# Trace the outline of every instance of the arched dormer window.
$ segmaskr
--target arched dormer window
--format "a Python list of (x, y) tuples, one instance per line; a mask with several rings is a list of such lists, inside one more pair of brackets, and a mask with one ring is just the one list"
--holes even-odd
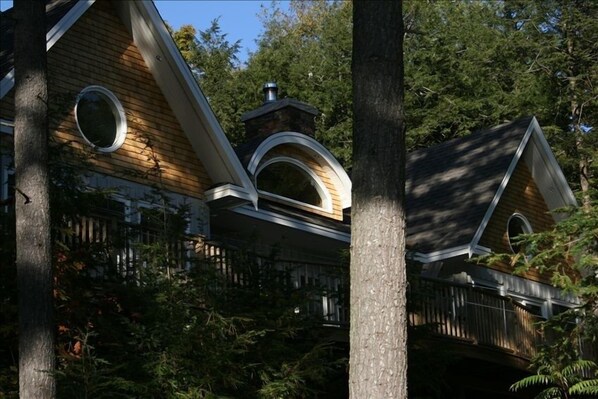
[(331, 212), (332, 208), (331, 197), (320, 178), (311, 170), (302, 163), (294, 159), (287, 157), (276, 157), (263, 164), (258, 170), (256, 174), (256, 184), (258, 191), (262, 194), (294, 203), (316, 207)]

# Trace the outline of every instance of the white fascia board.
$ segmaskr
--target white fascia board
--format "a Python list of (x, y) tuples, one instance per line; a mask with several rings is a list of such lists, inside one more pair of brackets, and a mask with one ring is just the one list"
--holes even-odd
[(487, 255), (491, 253), (491, 249), (481, 246), (471, 247), (469, 244), (455, 247), (428, 253), (424, 253), (415, 251), (410, 254), (409, 258), (418, 262), (426, 264), (440, 261), (464, 255), (467, 255), (469, 259), (476, 255)]
[(436, 251), (428, 253), (417, 252), (413, 252), (410, 258), (416, 261), (423, 263), (429, 263), (463, 255), (468, 255), (469, 257), (471, 252), (469, 245), (464, 245), (460, 246), (442, 250)]
[(537, 124), (537, 121), (534, 125), (535, 117), (528, 127), (504, 176), (497, 191), (494, 196), (489, 207), (486, 212), (469, 246), (471, 248), (477, 248), (482, 235), (490, 220), (507, 186), (524, 151)]
[(4, 119), (0, 119), (0, 133), (9, 135), (13, 135), (14, 133), (14, 122), (9, 120)]
[(205, 192), (206, 202), (208, 202), (226, 198), (227, 197), (234, 197), (242, 199), (252, 203), (252, 199), (250, 194), (248, 191), (241, 187), (230, 184), (225, 184), (206, 191)]
[(244, 188), (249, 194), (253, 203), (257, 204), (258, 195), (249, 177), (238, 159), (193, 75), (168, 32), (162, 19), (152, 1), (124, 1), (115, 3), (123, 22), (128, 27), (135, 43), (138, 47), (151, 71), (196, 153), (203, 163), (214, 183), (230, 183)]
[(347, 243), (350, 243), (351, 239), (350, 233), (346, 233), (312, 223), (301, 221), (290, 217), (267, 211), (261, 210), (256, 210), (248, 206), (244, 206), (232, 210), (236, 213), (275, 224), (299, 230)]
[(578, 205), (575, 197), (566, 179), (562, 170), (559, 165), (545, 136), (535, 116), (532, 121), (534, 128), (533, 142), (538, 149), (547, 169), (556, 185), (557, 188), (565, 204), (569, 206), (576, 206)]
[[(46, 35), (46, 51), (49, 51), (53, 46), (90, 7), (96, 0), (81, 0), (68, 11), (65, 15)], [(0, 100), (14, 87), (14, 67), (7, 74), (0, 82)]]
[(248, 164), (247, 169), (250, 174), (254, 175), (262, 158), (273, 148), (280, 145), (287, 144), (297, 145), (307, 149), (320, 158), (332, 169), (336, 178), (338, 191), (340, 195), (342, 208), (345, 209), (351, 206), (351, 193), (352, 183), (345, 170), (331, 153), (321, 144), (314, 139), (304, 134), (296, 132), (284, 131), (286, 132), (280, 132), (270, 136), (262, 142), (254, 152)]

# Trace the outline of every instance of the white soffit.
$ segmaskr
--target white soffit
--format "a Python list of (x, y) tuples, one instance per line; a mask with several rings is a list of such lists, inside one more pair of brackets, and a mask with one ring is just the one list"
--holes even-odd
[(113, 3), (153, 75), (182, 127), (194, 150), (204, 165), (213, 183), (229, 183), (241, 187), (248, 192), (253, 202), (257, 203), (257, 193), (220, 126), (214, 114), (188, 66), (177, 48), (152, 1), (120, 1)]
[(290, 228), (301, 230), (306, 232), (340, 241), (349, 244), (351, 240), (351, 235), (331, 228), (308, 222), (301, 221), (287, 216), (272, 212), (254, 209), (248, 206), (242, 206), (232, 210), (236, 213)]

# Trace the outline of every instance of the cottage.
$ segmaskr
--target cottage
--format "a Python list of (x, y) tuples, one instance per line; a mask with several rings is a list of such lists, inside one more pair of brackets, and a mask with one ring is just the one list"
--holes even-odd
[[(338, 294), (347, 290), (346, 277), (328, 272), (341, 264), (341, 253), (347, 251), (350, 239), (351, 179), (339, 163), (314, 137), (316, 109), (295, 99), (278, 99), (276, 84), (266, 84), (264, 105), (245, 114), (246, 143), (233, 150), (187, 65), (177, 49), (152, 1), (52, 0), (47, 5), (48, 24), (47, 35), (49, 89), (54, 111), (50, 127), (53, 139), (88, 157), (87, 185), (116, 188), (111, 207), (111, 221), (143, 226), (143, 213), (138, 210), (156, 205), (147, 199), (157, 186), (174, 206), (185, 204), (190, 210), (188, 234), (196, 246), (180, 249), (218, 258), (223, 271), (238, 279), (228, 255), (250, 239), (257, 252), (265, 257), (274, 245), (279, 249), (280, 265), (292, 268), (295, 285), (316, 284), (324, 286), (329, 294), (317, 299), (311, 311), (321, 313), (325, 324), (337, 329), (348, 323), (348, 310)], [(469, 363), (469, 372), (478, 374), (478, 380), (503, 381), (492, 373), (525, 368), (533, 352), (536, 339), (533, 322), (576, 305), (576, 300), (551, 286), (546, 276), (532, 271), (516, 277), (508, 264), (480, 265), (469, 260), (491, 252), (520, 251), (514, 239), (518, 234), (549, 229), (560, 217), (551, 210), (577, 204), (535, 117), (527, 117), (409, 154), (407, 164), (407, 232), (410, 266), (433, 291), (410, 316), (411, 325), (433, 325), (432, 331), (467, 359), (478, 359), (479, 363)], [(13, 93), (12, 26), (9, 9), (1, 17), (0, 79), (0, 201), (12, 197), (11, 145), (14, 115)], [(491, 397), (491, 392), (504, 392), (504, 387), (481, 386), (473, 380), (454, 377), (463, 397)], [(126, 273), (134, 255), (129, 250), (120, 254), (117, 261)], [(78, 228), (79, 240), (86, 240), (96, 222)]]

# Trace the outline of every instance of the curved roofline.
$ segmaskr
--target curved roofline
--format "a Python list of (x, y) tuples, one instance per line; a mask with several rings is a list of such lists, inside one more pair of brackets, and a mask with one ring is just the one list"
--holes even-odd
[(341, 199), (341, 204), (343, 209), (347, 208), (351, 206), (351, 181), (344, 169), (332, 154), (321, 144), (314, 139), (301, 133), (288, 131), (283, 131), (270, 136), (259, 145), (254, 152), (248, 164), (247, 169), (251, 175), (255, 175), (258, 166), (263, 157), (274, 147), (285, 144), (290, 144), (303, 147), (313, 154), (325, 161), (335, 174), (337, 186)]
[[(293, 158), (285, 156), (277, 156), (266, 161), (264, 164), (260, 165), (256, 172), (255, 179), (256, 188), (258, 192), (288, 201), (292, 203), (296, 203), (303, 206), (313, 207), (320, 210), (331, 213), (333, 212), (332, 198), (328, 189), (319, 177), (307, 166), (303, 163)], [(318, 193), (322, 201), (322, 205), (318, 206), (282, 196), (275, 193), (260, 190), (257, 184), (257, 177), (262, 170), (273, 163), (289, 163), (299, 168), (309, 176), (314, 181), (314, 187)]]

